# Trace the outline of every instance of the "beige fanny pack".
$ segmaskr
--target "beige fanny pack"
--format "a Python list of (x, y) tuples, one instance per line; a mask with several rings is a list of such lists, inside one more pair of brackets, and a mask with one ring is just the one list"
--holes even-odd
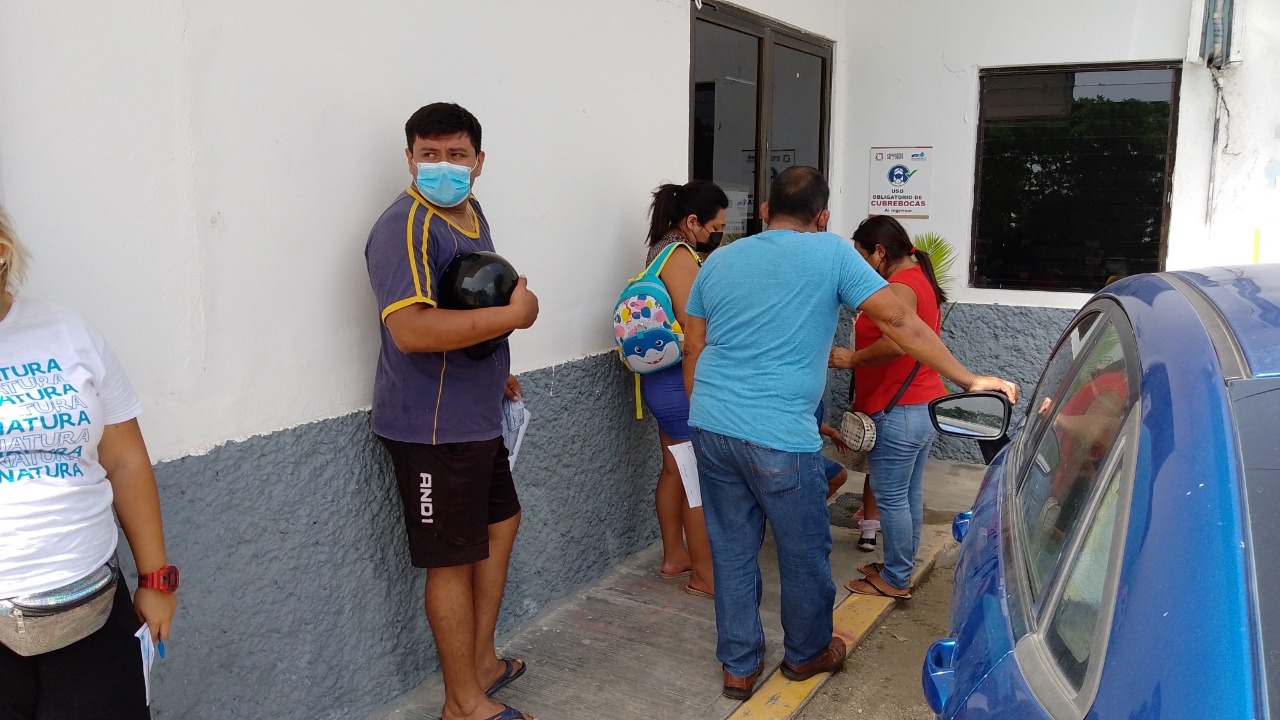
[(84, 577), (61, 587), (46, 591), (0, 600), (0, 642), (14, 652), (23, 656), (38, 655), (65, 647), (92, 634), (104, 626), (111, 612), (119, 575), (114, 559)]
[[(840, 430), (841, 438), (846, 446), (853, 452), (869, 452), (874, 446), (877, 438), (876, 427), (871, 417), (864, 413), (855, 411), (848, 411), (843, 414)], [(921, 364), (917, 362), (883, 412), (887, 414), (895, 407), (919, 371)]]

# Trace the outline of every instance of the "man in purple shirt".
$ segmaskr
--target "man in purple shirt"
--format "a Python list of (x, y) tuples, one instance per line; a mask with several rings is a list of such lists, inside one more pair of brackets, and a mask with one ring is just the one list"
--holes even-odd
[(470, 188), (484, 166), (480, 126), (473, 114), (453, 103), (434, 103), (415, 111), (406, 124), (406, 159), (413, 182), (384, 212), (371, 230), (365, 252), (370, 281), (381, 312), (381, 347), (375, 380), (372, 413), (372, 429), (390, 452), (403, 504), (413, 566), (428, 569), (424, 593), (427, 617), (436, 641), (445, 687), (444, 720), (517, 720), (528, 716), (490, 699), (493, 693), (525, 672), (523, 660), (498, 658), (493, 644), (506, 578), (508, 562), (520, 520), (520, 507), (502, 439), (501, 398), (518, 398), (520, 386), (509, 373), (510, 355), (505, 339), (490, 356), (475, 360), (460, 350), (532, 325), (538, 314), (538, 301), (521, 276), (508, 306), (468, 310), (437, 308), (437, 282), (455, 256), (475, 251), (494, 251), (489, 225)]

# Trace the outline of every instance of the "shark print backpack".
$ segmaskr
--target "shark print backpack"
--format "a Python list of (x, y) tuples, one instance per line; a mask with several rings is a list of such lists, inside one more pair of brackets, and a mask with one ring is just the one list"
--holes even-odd
[[(683, 243), (673, 243), (662, 250), (642, 275), (630, 280), (624, 288), (616, 305), (613, 319), (615, 339), (620, 357), (624, 364), (636, 374), (637, 399), (639, 395), (639, 375), (652, 373), (669, 368), (682, 360), (683, 333), (675, 314), (670, 296), (659, 276), (673, 252), (682, 246), (696, 256), (691, 247)], [(638, 400), (637, 417), (641, 414)]]

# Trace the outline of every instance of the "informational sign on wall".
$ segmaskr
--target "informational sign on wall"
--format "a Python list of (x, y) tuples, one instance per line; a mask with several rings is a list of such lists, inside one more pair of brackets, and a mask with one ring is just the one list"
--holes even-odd
[[(796, 151), (792, 149), (774, 149), (770, 153), (769, 183), (776, 179), (781, 171), (796, 164)], [(756, 159), (756, 150), (743, 150), (744, 160), (754, 174)]]
[(754, 210), (753, 198), (751, 192), (743, 191), (725, 190), (730, 203), (726, 215), (726, 223), (724, 230), (726, 240), (735, 239), (746, 234), (747, 222)]
[(931, 184), (931, 161), (934, 148), (930, 146), (915, 147), (872, 147), (870, 157), (869, 214), (916, 218), (929, 218), (929, 199)]

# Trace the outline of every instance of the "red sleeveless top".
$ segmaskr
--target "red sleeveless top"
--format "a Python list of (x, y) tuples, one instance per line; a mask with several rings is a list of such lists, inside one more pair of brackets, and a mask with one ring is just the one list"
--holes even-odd
[[(855, 367), (855, 410), (871, 414), (885, 409), (915, 365), (916, 360), (908, 354), (903, 356), (886, 365)], [(926, 276), (916, 263), (890, 277), (888, 282), (904, 284), (913, 290), (917, 299), (916, 313), (931, 329), (940, 334), (941, 314), (935, 293)], [(909, 405), (926, 403), (947, 394), (940, 377), (936, 371), (922, 364), (907, 390), (898, 401), (898, 405)], [(855, 350), (861, 350), (871, 345), (882, 337), (882, 333), (872, 320), (862, 313), (855, 323)]]

